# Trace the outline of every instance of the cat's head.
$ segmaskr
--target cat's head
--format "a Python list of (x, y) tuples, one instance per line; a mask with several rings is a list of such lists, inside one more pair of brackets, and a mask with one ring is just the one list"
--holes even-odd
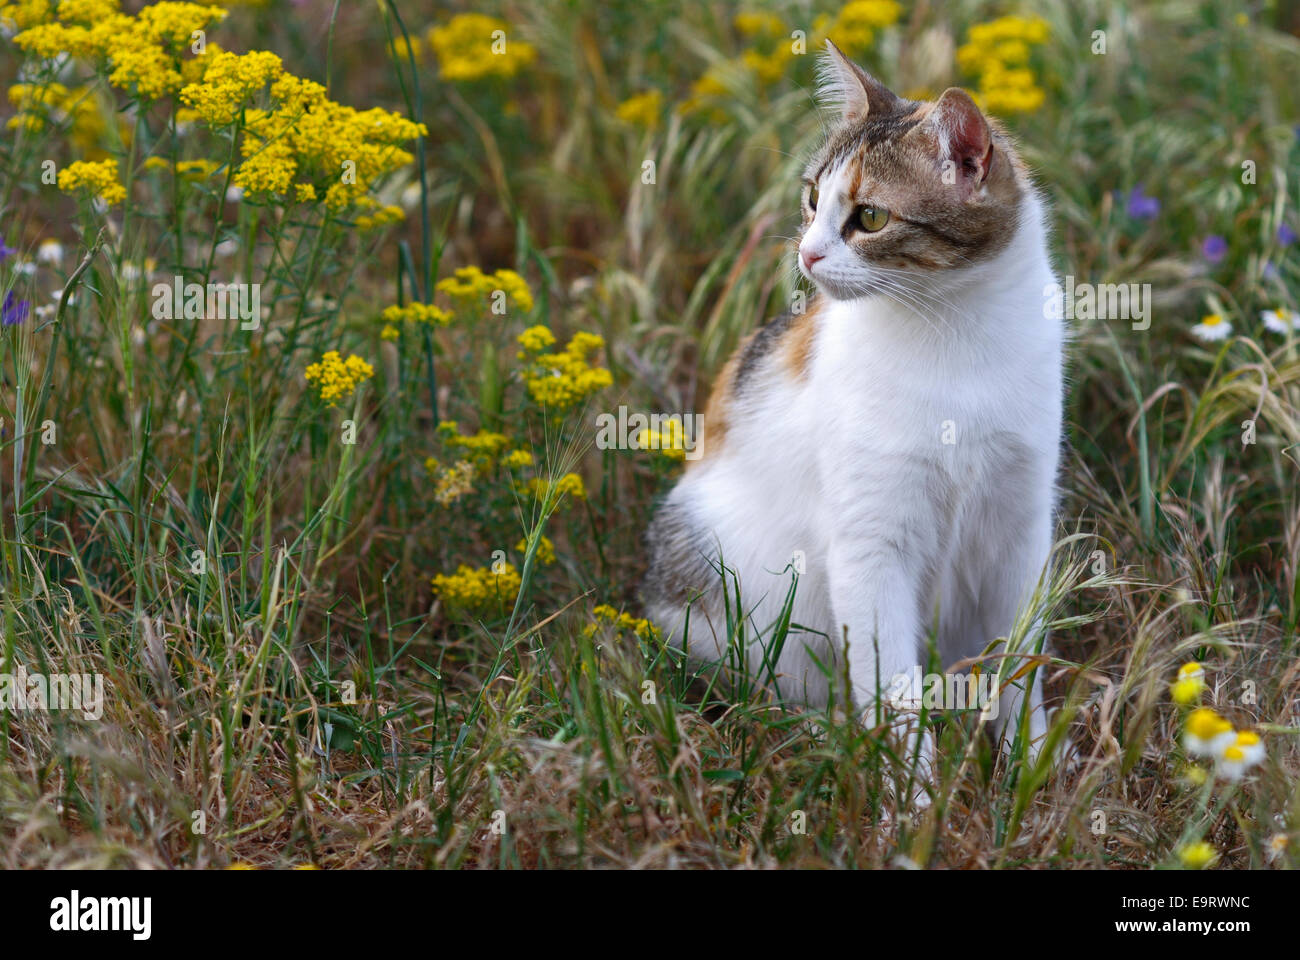
[(801, 201), (803, 225), (798, 254), (798, 268), (826, 294), (837, 299), (851, 299), (957, 276), (954, 272), (988, 261), (1007, 246), (1016, 229), (1028, 178), (1007, 137), (985, 117), (966, 92), (952, 87), (934, 101), (910, 101), (899, 97), (850, 61), (829, 40), (819, 66), (819, 97), (839, 112), (826, 141), (805, 168)]

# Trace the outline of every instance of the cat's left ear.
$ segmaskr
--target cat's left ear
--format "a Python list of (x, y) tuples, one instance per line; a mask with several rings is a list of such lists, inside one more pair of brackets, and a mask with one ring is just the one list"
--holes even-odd
[(823, 103), (839, 110), (842, 120), (863, 119), (870, 113), (891, 113), (901, 101), (893, 92), (844, 55), (828, 38), (817, 65), (818, 99)]
[(994, 149), (992, 130), (978, 107), (964, 90), (953, 87), (943, 93), (928, 115), (927, 121), (936, 139), (939, 157), (943, 168), (944, 182), (957, 185), (966, 197), (987, 179), (993, 163)]

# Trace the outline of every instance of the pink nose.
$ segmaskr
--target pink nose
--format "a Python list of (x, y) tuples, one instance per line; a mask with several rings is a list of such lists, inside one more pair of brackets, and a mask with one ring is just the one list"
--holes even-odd
[(802, 251), (801, 254), (804, 265), (806, 269), (810, 270), (816, 262), (824, 259), (824, 255), (816, 254), (806, 251)]

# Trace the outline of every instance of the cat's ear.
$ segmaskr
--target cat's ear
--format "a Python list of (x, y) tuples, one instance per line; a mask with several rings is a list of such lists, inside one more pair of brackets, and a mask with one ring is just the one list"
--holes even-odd
[(900, 101), (894, 93), (845, 56), (828, 38), (817, 63), (818, 100), (825, 105), (838, 110), (842, 120), (862, 119), (870, 113), (891, 112)]
[(943, 93), (929, 113), (927, 121), (934, 133), (940, 161), (953, 183), (961, 188), (964, 195), (968, 195), (987, 179), (993, 162), (994, 148), (992, 130), (979, 108), (964, 90), (953, 87)]

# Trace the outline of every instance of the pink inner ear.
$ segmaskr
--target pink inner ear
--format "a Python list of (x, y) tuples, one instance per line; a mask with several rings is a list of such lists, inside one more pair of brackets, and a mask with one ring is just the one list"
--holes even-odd
[(935, 119), (942, 132), (944, 146), (949, 157), (954, 160), (962, 171), (978, 172), (978, 182), (982, 182), (987, 177), (992, 160), (992, 146), (991, 131), (987, 122), (975, 104), (965, 94), (958, 91), (946, 91), (935, 108)]

